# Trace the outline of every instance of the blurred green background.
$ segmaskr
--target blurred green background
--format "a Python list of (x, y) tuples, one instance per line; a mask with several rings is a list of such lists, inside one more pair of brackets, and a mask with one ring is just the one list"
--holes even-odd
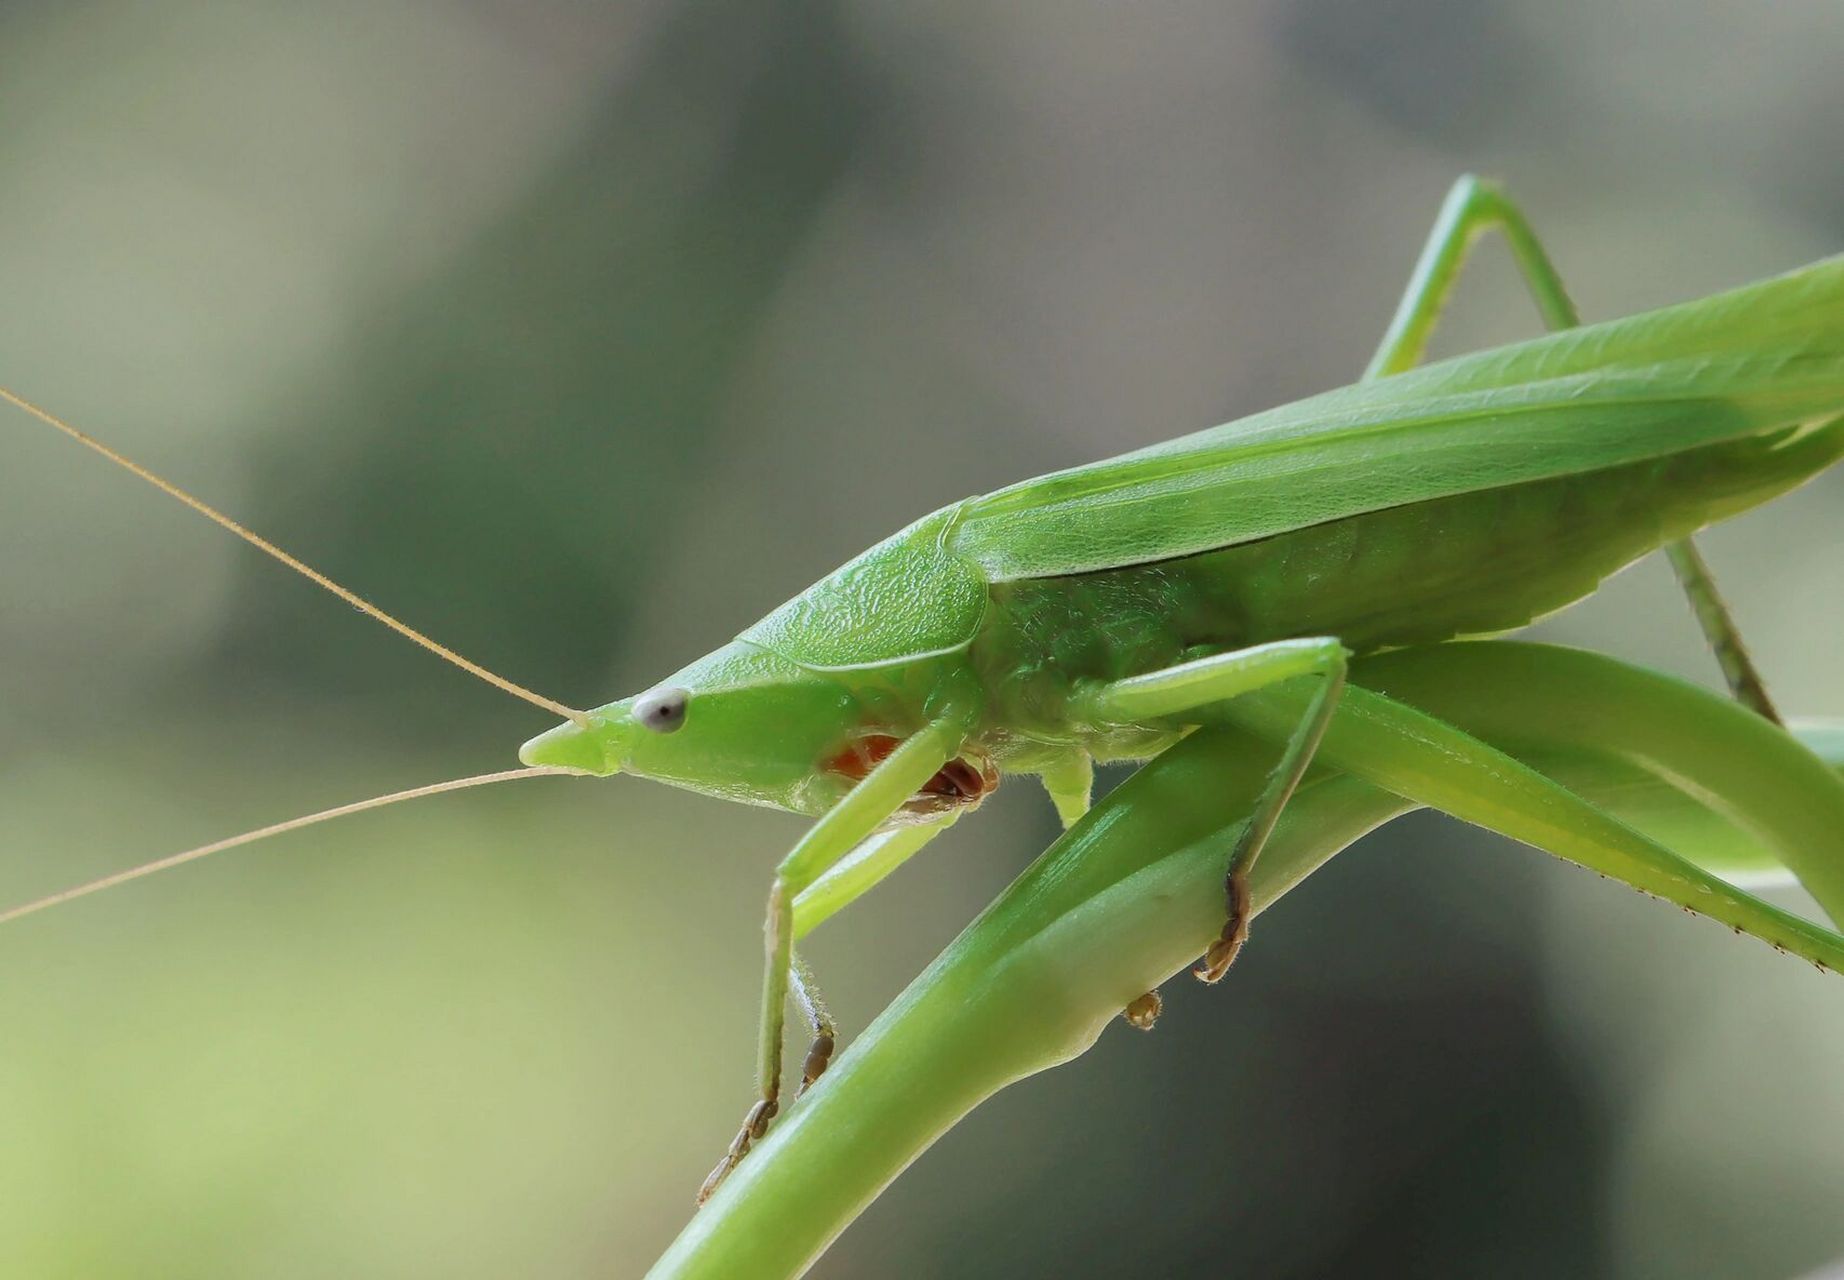
[[(1249, 3), (388, 3), (308, 5), (75, 3), (0, 7), (0, 379), (91, 428), (465, 654), (580, 705), (644, 687), (910, 517), (965, 494), (1193, 429), (1350, 379), (1369, 355), (1447, 183), (1469, 167), (1508, 178), (1592, 318), (1683, 299), (1844, 248), (1844, 10), (1827, 0), (1687, 6), (1662, 0), (1304, 0)], [(258, 846), (0, 932), (0, 1274), (9, 1277), (633, 1276), (671, 1239), (750, 1095), (761, 895), (796, 820), (620, 780), (542, 783), (433, 801)], [(1112, 1032), (1082, 1061), (1005, 1093), (938, 1145), (843, 1238), (815, 1275), (1795, 1277), (1844, 1255), (1844, 984), (1543, 857), (1423, 816), (1343, 856), (1269, 917), (1223, 988), (1173, 981), (1157, 1033)], [(16, 412), (6, 413), (0, 477), (0, 901), (11, 902), (249, 826), (381, 791), (503, 766), (546, 718), (429, 658)], [(861, 1027), (1055, 832), (1038, 789), (1016, 784), (810, 947), (846, 1027)], [(1842, 716), (1844, 476), (1833, 475), (1706, 541), (1784, 706)], [(1663, 568), (1648, 562), (1540, 632), (1709, 680), (1714, 671)], [(1535, 317), (1495, 249), (1462, 291), (1443, 350), (1530, 334)]]

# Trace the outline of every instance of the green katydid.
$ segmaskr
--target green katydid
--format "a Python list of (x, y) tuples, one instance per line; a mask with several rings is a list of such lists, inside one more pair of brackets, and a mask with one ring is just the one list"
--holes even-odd
[[(1495, 186), (1467, 178), (1454, 188), (1367, 376), (1354, 385), (1110, 460), (1023, 482), (931, 513), (861, 555), (706, 656), (639, 695), (580, 712), (481, 670), (331, 583), (221, 514), (8, 392), (6, 398), (122, 464), (433, 651), (565, 719), (520, 750), (527, 769), (421, 788), (236, 837), (0, 914), (0, 921), (252, 838), (400, 799), (520, 776), (629, 773), (818, 819), (777, 868), (769, 893), (757, 1101), (700, 1196), (708, 1195), (765, 1132), (780, 1106), (785, 1005), (791, 990), (814, 1031), (802, 1088), (824, 1071), (836, 1034), (793, 948), (799, 936), (876, 884), (1012, 773), (1038, 774), (1067, 824), (1087, 809), (1094, 762), (1153, 758), (1198, 725), (1230, 717), (1284, 745), (1227, 858), (1225, 925), (1197, 971), (1207, 982), (1221, 978), (1247, 937), (1249, 869), (1319, 748), (1337, 769), (1568, 855), (1830, 966), (1844, 956), (1832, 937), (1726, 887), (1479, 741), (1377, 693), (1344, 687), (1350, 655), (1512, 629), (1590, 594), (1607, 575), (1649, 551), (1666, 546), (1737, 698), (1773, 720), (1774, 712), (1688, 535), (1800, 484), (1844, 456), (1844, 257), (1701, 301), (1584, 328), (1526, 220)], [(1553, 335), (1414, 369), (1471, 242), (1496, 227), (1507, 241)], [(1595, 852), (1493, 806), (1522, 786), (1524, 801), (1600, 824)], [(1843, 861), (1798, 868), (1803, 876), (1844, 878)]]

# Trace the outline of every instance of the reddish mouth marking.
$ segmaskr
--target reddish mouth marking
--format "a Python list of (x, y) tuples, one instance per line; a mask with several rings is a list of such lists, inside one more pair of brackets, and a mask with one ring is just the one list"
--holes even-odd
[[(921, 788), (916, 799), (929, 808), (943, 807), (942, 802), (949, 804), (971, 803), (982, 798), (999, 784), (998, 771), (988, 762), (975, 763), (961, 757), (947, 761)], [(857, 739), (846, 749), (824, 763), (825, 770), (856, 781), (861, 780), (878, 764), (889, 757), (902, 740), (889, 735), (871, 734)]]

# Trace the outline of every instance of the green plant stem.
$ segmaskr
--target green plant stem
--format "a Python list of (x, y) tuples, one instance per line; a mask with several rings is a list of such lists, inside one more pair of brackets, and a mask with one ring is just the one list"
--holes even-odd
[[(696, 1215), (650, 1273), (658, 1280), (750, 1280), (798, 1275), (906, 1165), (983, 1100), (1011, 1082), (1071, 1059), (1091, 1045), (1126, 1003), (1190, 963), (1221, 927), (1223, 857), (1279, 751), (1271, 742), (1237, 726), (1201, 728), (1122, 785), (1045, 853), (883, 1012)], [(1730, 847), (1737, 829), (1780, 856), (1842, 811), (1844, 783), (1785, 735), (1707, 693), (1597, 657), (1527, 645), (1482, 643), (1392, 654), (1353, 673), (1394, 697), (1433, 709), (1518, 753), (1571, 769), (1578, 789), (1616, 813), (1640, 795), (1642, 818), (1686, 838), (1716, 832), (1715, 847)], [(1357, 836), (1415, 805), (1348, 774), (1319, 769), (1300, 787), (1250, 879), (1257, 914)], [(1808, 869), (1837, 869), (1844, 861), (1835, 826), (1822, 846), (1798, 851)], [(1711, 775), (1727, 751), (1754, 754), (1732, 786)], [(1634, 790), (1634, 771), (1660, 785)]]
[[(1250, 805), (1277, 750), (1238, 730), (1223, 728), (1195, 733), (1165, 755), (1161, 771), (1136, 775), (1101, 808), (1042, 857), (864, 1032), (700, 1211), (651, 1274), (661, 1280), (797, 1275), (912, 1159), (981, 1101), (1018, 1079), (1069, 1059), (1088, 1047), (1123, 1006), (1196, 956), (1221, 927), (1223, 843), (1218, 833), (1162, 821), (1158, 801), (1209, 793), (1212, 815), (1231, 822)], [(1257, 912), (1344, 844), (1409, 804), (1349, 778), (1326, 777), (1303, 787), (1258, 865), (1252, 884)], [(1127, 849), (1145, 858), (1145, 866), (1118, 866)]]

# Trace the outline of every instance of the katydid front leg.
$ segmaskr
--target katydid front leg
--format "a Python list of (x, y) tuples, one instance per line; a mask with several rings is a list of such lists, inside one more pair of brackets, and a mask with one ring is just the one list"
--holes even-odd
[[(1218, 655), (1092, 688), (1078, 696), (1078, 716), (1101, 725), (1150, 726), (1162, 721), (1197, 723), (1195, 714), (1239, 696), (1295, 677), (1320, 676), (1319, 686), (1286, 737), (1286, 746), (1231, 850), (1225, 880), (1226, 924), (1194, 973), (1203, 981), (1214, 984), (1224, 976), (1247, 939), (1250, 910), (1248, 875), (1285, 806), (1309, 766), (1337, 706), (1346, 681), (1347, 651), (1335, 638), (1305, 638), (1280, 641)], [(1129, 1008), (1125, 1016), (1136, 1025), (1148, 1025), (1158, 1012), (1155, 1004), (1146, 1009)]]
[(794, 906), (794, 942), (798, 942), (831, 916), (871, 890), (957, 821), (961, 811), (953, 810), (930, 822), (901, 824), (882, 829), (853, 848), (848, 855), (829, 868), (795, 898)]
[[(1548, 329), (1557, 330), (1579, 326), (1579, 315), (1553, 264), (1525, 216), (1499, 185), (1468, 174), (1457, 181), (1446, 199), (1385, 336), (1362, 377), (1365, 381), (1405, 371), (1420, 363), (1444, 305), (1477, 239), (1495, 229), (1501, 232)], [(1778, 725), (1783, 723), (1704, 560), (1689, 538), (1665, 546), (1666, 555), (1736, 700)]]
[(765, 930), (766, 968), (758, 1050), (758, 1097), (726, 1152), (700, 1189), (697, 1202), (703, 1203), (748, 1151), (752, 1143), (762, 1137), (779, 1108), (786, 1002), (793, 963), (794, 905), (799, 895), (896, 814), (961, 747), (971, 723), (971, 715), (952, 712), (933, 721), (897, 747), (809, 830), (780, 864), (769, 894)]

